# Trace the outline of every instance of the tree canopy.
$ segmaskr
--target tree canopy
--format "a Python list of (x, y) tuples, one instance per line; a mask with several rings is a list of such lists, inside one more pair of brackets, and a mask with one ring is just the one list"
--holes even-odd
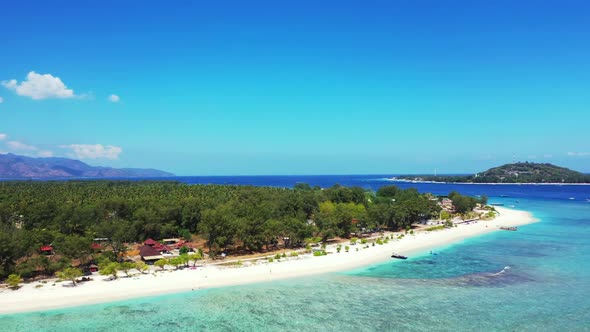
[[(0, 278), (16, 272), (27, 278), (36, 274), (51, 274), (69, 267), (74, 259), (83, 264), (97, 255), (91, 246), (94, 238), (108, 239), (104, 249), (112, 261), (120, 260), (128, 249), (128, 243), (141, 242), (148, 238), (185, 237), (197, 235), (204, 239), (210, 255), (214, 256), (224, 251), (259, 251), (277, 246), (292, 247), (303, 244), (306, 238), (319, 237), (325, 240), (335, 236), (347, 237), (354, 233), (386, 228), (393, 229), (405, 228), (412, 223), (438, 214), (439, 208), (436, 203), (414, 189), (403, 190), (393, 186), (384, 187), (375, 193), (356, 187), (335, 186), (325, 189), (299, 183), (294, 189), (267, 187), (220, 185), (190, 185), (174, 182), (142, 181), (68, 181), (64, 182), (0, 182)], [(133, 267), (111, 264), (103, 263), (104, 273), (116, 276), (118, 271), (126, 272)], [(55, 255), (41, 255), (38, 248), (51, 244)]]

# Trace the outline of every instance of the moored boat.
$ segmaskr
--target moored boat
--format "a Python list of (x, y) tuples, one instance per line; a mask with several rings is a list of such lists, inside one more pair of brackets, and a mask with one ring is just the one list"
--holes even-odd
[(500, 229), (510, 231), (516, 231), (519, 229), (516, 227), (500, 227)]
[(390, 256), (393, 258), (401, 259), (404, 260), (405, 260), (409, 257), (399, 254), (394, 253)]

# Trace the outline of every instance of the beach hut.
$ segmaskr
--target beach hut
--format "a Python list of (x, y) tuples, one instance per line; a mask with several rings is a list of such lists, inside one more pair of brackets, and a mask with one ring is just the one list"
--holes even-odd
[(178, 238), (167, 238), (162, 240), (162, 243), (166, 245), (175, 245), (180, 242), (183, 241)]
[(161, 253), (170, 253), (171, 249), (171, 248), (165, 245), (158, 243), (157, 244), (151, 247), (152, 248)]
[(139, 250), (140, 256), (142, 260), (148, 262), (153, 261), (151, 262), (164, 258), (159, 251), (148, 245), (144, 245), (139, 248)]
[(53, 253), (53, 249), (51, 245), (44, 245), (46, 246), (41, 246), (39, 250), (42, 253), (48, 255), (52, 255)]

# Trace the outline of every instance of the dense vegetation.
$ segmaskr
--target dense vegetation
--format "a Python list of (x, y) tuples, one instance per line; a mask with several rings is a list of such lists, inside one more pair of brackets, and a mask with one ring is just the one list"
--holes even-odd
[[(120, 259), (127, 249), (127, 243), (145, 240), (150, 237), (157, 239), (180, 236), (186, 238), (197, 235), (206, 241), (207, 251), (213, 256), (222, 251), (261, 251), (278, 244), (287, 247), (303, 245), (306, 238), (319, 238), (325, 240), (334, 236), (347, 237), (356, 232), (378, 228), (399, 229), (425, 218), (438, 215), (440, 209), (430, 196), (420, 194), (414, 189), (402, 190), (393, 186), (385, 187), (374, 193), (355, 187), (349, 188), (336, 185), (325, 190), (300, 183), (293, 189), (244, 186), (190, 185), (173, 182), (74, 181), (70, 182), (0, 182), (0, 278), (15, 272), (27, 278), (37, 274), (52, 275), (71, 266), (73, 261), (83, 264), (97, 258), (91, 247), (94, 238), (109, 238), (107, 256), (112, 260)], [(55, 254), (50, 256), (39, 254), (39, 248), (51, 244)]]
[(473, 175), (457, 176), (450, 176), (446, 175), (436, 176), (425, 175), (415, 176), (401, 176), (400, 179), (405, 179), (426, 181), (447, 182), (487, 183), (590, 183), (590, 175), (585, 174), (561, 167), (546, 163), (536, 163), (524, 162), (520, 163), (508, 164), (490, 169), (486, 171)]
[(464, 196), (454, 191), (447, 196), (451, 199), (456, 213), (463, 214), (472, 211), (478, 204), (487, 205), (487, 196), (483, 196), (479, 199), (474, 198), (469, 196)]

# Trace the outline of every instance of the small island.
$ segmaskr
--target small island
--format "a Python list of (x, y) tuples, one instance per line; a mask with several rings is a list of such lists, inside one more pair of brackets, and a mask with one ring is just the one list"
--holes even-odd
[(394, 180), (421, 182), (469, 183), (510, 183), (521, 184), (525, 183), (548, 184), (585, 184), (590, 183), (590, 175), (575, 171), (564, 167), (560, 167), (549, 163), (518, 162), (518, 163), (507, 164), (489, 169), (485, 171), (471, 175), (407, 175), (395, 177)]

